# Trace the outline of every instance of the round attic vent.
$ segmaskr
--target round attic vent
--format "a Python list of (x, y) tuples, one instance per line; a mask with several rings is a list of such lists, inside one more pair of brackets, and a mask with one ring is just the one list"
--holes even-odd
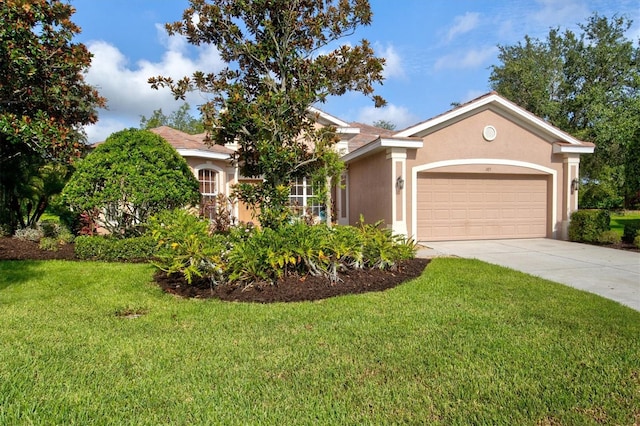
[(492, 141), (496, 138), (497, 134), (497, 131), (495, 127), (490, 125), (488, 125), (484, 127), (482, 134), (483, 134), (483, 138), (487, 141)]

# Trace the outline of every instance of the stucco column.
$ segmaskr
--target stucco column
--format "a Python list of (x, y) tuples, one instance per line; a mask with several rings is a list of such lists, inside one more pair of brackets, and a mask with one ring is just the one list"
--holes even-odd
[(406, 170), (406, 148), (388, 148), (386, 158), (392, 162), (391, 182), (390, 182), (392, 198), (391, 213), (392, 220), (391, 227), (394, 233), (407, 236), (407, 229), (406, 192), (407, 190), (406, 185), (407, 181)]
[(578, 209), (579, 174), (579, 167), (580, 159), (579, 154), (565, 153), (563, 157), (563, 186), (562, 209), (562, 221), (561, 238), (566, 240), (568, 237), (568, 230), (571, 214)]

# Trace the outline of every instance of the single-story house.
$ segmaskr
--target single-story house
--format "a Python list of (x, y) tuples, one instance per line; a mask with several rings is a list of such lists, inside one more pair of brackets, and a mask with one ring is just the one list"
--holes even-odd
[[(316, 109), (310, 109), (319, 124), (335, 126), (340, 137), (336, 147), (347, 167), (341, 183), (335, 190), (335, 213), (339, 224), (355, 224), (362, 213), (367, 223), (382, 220), (397, 233), (422, 241), (543, 237), (566, 240), (570, 214), (577, 209), (580, 155), (593, 153), (595, 145), (578, 140), (502, 97), (492, 92), (435, 117), (400, 131), (391, 131), (358, 123), (348, 123)], [(206, 146), (203, 135), (189, 135), (167, 127), (160, 127), (152, 130), (166, 139), (184, 157), (199, 180), (204, 198), (220, 193), (228, 194), (233, 184), (245, 180), (228, 160), (235, 146)], [(291, 199), (301, 205), (310, 206), (311, 191), (304, 179), (293, 183)], [(245, 206), (235, 206), (235, 216), (242, 221), (252, 220), (250, 212)]]

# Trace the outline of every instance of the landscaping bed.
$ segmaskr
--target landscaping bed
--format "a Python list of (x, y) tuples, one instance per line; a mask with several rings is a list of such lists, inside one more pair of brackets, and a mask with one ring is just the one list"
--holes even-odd
[(229, 301), (268, 303), (279, 302), (313, 301), (341, 295), (380, 291), (394, 287), (406, 281), (420, 276), (430, 260), (420, 258), (401, 261), (395, 271), (376, 269), (351, 269), (339, 274), (339, 282), (333, 284), (325, 277), (308, 275), (304, 276), (291, 275), (282, 278), (274, 284), (266, 283), (256, 283), (249, 285), (225, 284), (212, 287), (210, 281), (206, 279), (196, 279), (190, 286), (182, 275), (176, 274), (168, 275), (160, 270), (155, 274), (154, 279), (166, 292), (185, 297), (206, 298), (216, 298)]
[[(180, 274), (169, 275), (159, 270), (153, 278), (163, 290), (169, 293), (184, 297), (195, 298), (217, 298), (221, 300), (264, 303), (318, 300), (341, 295), (385, 290), (396, 286), (403, 282), (420, 276), (429, 261), (428, 259), (412, 259), (401, 262), (396, 270), (390, 271), (377, 269), (349, 270), (339, 274), (339, 282), (332, 285), (326, 277), (306, 276), (285, 276), (273, 285), (269, 283), (256, 283), (249, 286), (230, 284), (220, 285), (212, 288), (209, 279), (196, 279), (190, 286)], [(74, 252), (74, 244), (61, 245), (57, 251), (41, 250), (37, 243), (15, 238), (0, 238), (0, 260), (78, 260)]]

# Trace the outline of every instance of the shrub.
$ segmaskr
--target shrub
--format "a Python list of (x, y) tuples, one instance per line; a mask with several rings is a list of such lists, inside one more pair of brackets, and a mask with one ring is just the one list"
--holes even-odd
[(637, 235), (634, 239), (633, 243), (636, 248), (640, 249), (640, 235)]
[(170, 274), (175, 273), (181, 273), (191, 285), (194, 276), (211, 278), (212, 284), (221, 282), (225, 266), (223, 256), (226, 251), (226, 238), (220, 234), (210, 235), (208, 221), (191, 214), (183, 209), (177, 209), (170, 211), (166, 211), (152, 217), (149, 222), (150, 237), (156, 248), (154, 263), (158, 268)]
[(359, 227), (362, 233), (364, 248), (363, 253), (364, 257), (364, 261), (367, 266), (383, 269), (394, 268), (398, 261), (412, 258), (415, 256), (416, 246), (413, 240), (398, 235), (394, 235), (391, 229), (381, 227), (383, 221), (379, 221), (373, 224), (365, 224), (363, 216), (360, 216)]
[(602, 233), (609, 230), (610, 218), (609, 212), (605, 210), (578, 210), (572, 214), (568, 232), (570, 241), (593, 243), (599, 241), (599, 238)]
[(71, 231), (65, 227), (61, 226), (56, 237), (59, 243), (64, 244), (71, 243), (74, 241), (75, 237)]
[(52, 220), (43, 220), (38, 223), (38, 226), (41, 230), (43, 234), (43, 237), (52, 238), (56, 238), (60, 230), (60, 225), (56, 222)]
[(605, 231), (601, 233), (598, 239), (598, 242), (602, 244), (616, 244), (620, 242), (621, 241), (621, 237), (618, 232), (611, 230), (607, 231)]
[(232, 214), (232, 200), (224, 194), (220, 193), (214, 199), (207, 202), (201, 202), (200, 213), (203, 217), (211, 217), (210, 222), (210, 226), (211, 232), (219, 232), (228, 233), (237, 219)]
[(81, 162), (64, 189), (63, 197), (75, 211), (85, 212), (101, 226), (110, 231), (114, 236), (123, 237), (142, 234), (141, 225), (145, 224), (149, 217), (161, 211), (200, 202), (199, 184), (185, 161), (169, 143), (159, 136), (145, 130), (128, 129), (113, 134)]
[(18, 239), (23, 240), (35, 242), (39, 242), (42, 237), (44, 236), (42, 230), (35, 228), (27, 227), (29, 228), (23, 228), (19, 229), (15, 232), (14, 237)]
[(413, 258), (415, 254), (415, 246), (412, 241), (393, 235), (391, 230), (378, 227), (381, 223), (366, 225), (362, 222), (360, 227), (340, 226), (330, 229), (323, 225), (308, 226), (303, 222), (295, 222), (273, 229), (256, 230), (245, 240), (235, 242), (228, 255), (229, 280), (243, 282), (262, 281), (273, 282), (284, 275), (295, 273), (327, 276), (331, 282), (337, 281), (339, 271), (350, 268), (377, 267), (383, 269), (394, 268), (399, 260)]
[(149, 223), (151, 234), (157, 245), (154, 264), (159, 268), (169, 273), (181, 273), (190, 284), (196, 276), (210, 278), (213, 284), (225, 281), (246, 283), (265, 282), (272, 283), (284, 276), (291, 274), (326, 276), (332, 282), (337, 281), (339, 271), (350, 268), (376, 267), (385, 269), (394, 267), (399, 260), (414, 258), (415, 246), (412, 241), (392, 234), (391, 230), (382, 228), (377, 224), (357, 227), (341, 226), (330, 229), (324, 225), (310, 226), (301, 221), (283, 224), (279, 227), (258, 229), (247, 227), (234, 227), (226, 234), (213, 233), (207, 221), (180, 209), (153, 216)]
[(147, 236), (118, 239), (112, 237), (98, 236), (80, 236), (75, 239), (75, 252), (78, 258), (83, 259), (106, 261), (139, 261), (148, 260), (153, 257), (155, 250), (155, 242), (151, 237)]
[(623, 232), (622, 241), (629, 243), (633, 243), (635, 238), (639, 235), (640, 231), (640, 221), (630, 221), (632, 222), (625, 223)]
[(39, 248), (43, 250), (53, 251), (57, 251), (59, 248), (59, 242), (56, 238), (52, 237), (44, 237), (40, 240), (39, 244)]

